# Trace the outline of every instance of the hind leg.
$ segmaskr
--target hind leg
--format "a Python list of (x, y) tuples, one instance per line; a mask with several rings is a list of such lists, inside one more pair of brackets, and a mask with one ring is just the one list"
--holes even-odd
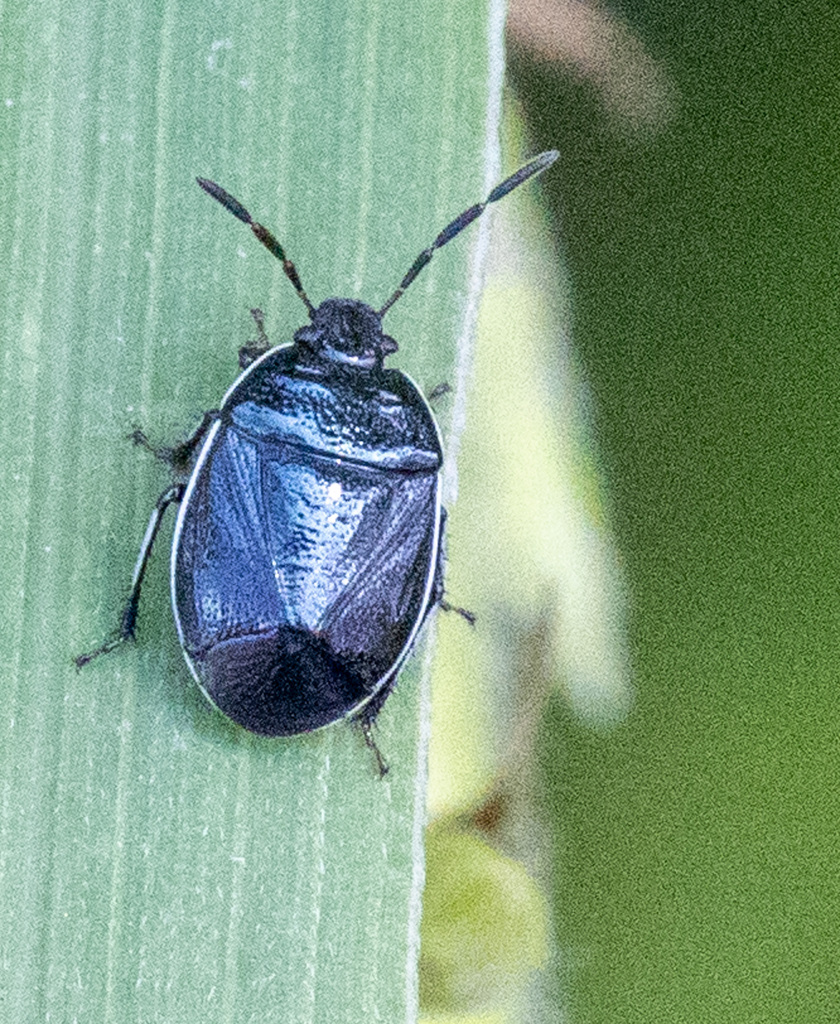
[(74, 658), (77, 669), (81, 669), (85, 665), (98, 656), (109, 652), (125, 642), (134, 639), (142, 584), (149, 560), (165, 511), (171, 504), (180, 502), (185, 489), (183, 485), (177, 484), (170, 487), (160, 496), (151, 514), (134, 569), (129, 597), (123, 609), (117, 631), (97, 649)]

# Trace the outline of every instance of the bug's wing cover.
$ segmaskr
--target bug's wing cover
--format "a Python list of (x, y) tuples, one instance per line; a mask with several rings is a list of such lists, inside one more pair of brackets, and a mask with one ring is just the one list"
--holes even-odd
[(243, 441), (234, 431), (224, 433), (196, 480), (185, 511), (178, 544), (176, 571), (176, 606), (185, 645), (190, 654), (199, 656), (214, 643), (243, 633), (264, 632), (276, 625), (282, 613), (264, 529), (259, 486), (261, 463), (257, 446)]
[(392, 472), (314, 457), (288, 449), (284, 457), (265, 465), (263, 493), (268, 545), (277, 566), (278, 591), (290, 622), (320, 634), (344, 663), (374, 687), (395, 664), (422, 613), (433, 562), (436, 527), (437, 474)]
[(396, 472), (325, 457), (291, 445), (254, 442), (235, 429), (222, 430), (196, 481), (184, 512), (176, 559), (176, 606), (184, 645), (209, 696), (225, 713), (251, 730), (275, 735), (313, 729), (346, 714), (377, 689), (397, 663), (423, 612), (436, 549), (437, 474)]

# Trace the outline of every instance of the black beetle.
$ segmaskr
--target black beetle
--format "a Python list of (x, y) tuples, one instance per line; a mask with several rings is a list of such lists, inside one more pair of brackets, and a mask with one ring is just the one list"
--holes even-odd
[[(273, 234), (255, 221), (241, 204), (216, 184), (200, 177), (197, 184), (245, 224), (278, 260), (308, 310), (310, 322), (296, 331), (293, 343), (270, 348), (257, 310), (260, 341), (239, 351), (242, 373), (185, 444), (155, 452), (171, 463), (180, 480), (162, 494), (152, 513), (137, 560), (130, 593), (116, 635), (94, 651), (75, 658), (78, 668), (134, 636), (142, 581), (163, 515), (170, 503), (181, 503), (172, 545), (171, 586), (174, 617), (187, 664), (207, 698), (228, 717), (254, 733), (277, 737), (310, 731), (347, 717), (359, 721), (383, 773), (387, 770), (369, 732), (430, 609), (443, 601), (442, 509), (440, 499), (441, 439), (429, 405), (407, 375), (382, 365), (398, 344), (382, 331), (382, 318), (439, 249), (495, 202), (554, 162), (558, 154), (549, 150), (527, 164), (450, 223), (417, 258), (394, 293), (378, 311), (358, 300), (330, 298), (313, 308), (292, 263)], [(134, 441), (152, 447), (138, 429)]]

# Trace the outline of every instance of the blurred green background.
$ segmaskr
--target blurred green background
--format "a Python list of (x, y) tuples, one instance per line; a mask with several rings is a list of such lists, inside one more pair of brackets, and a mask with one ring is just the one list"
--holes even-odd
[[(501, 17), (488, 32), (489, 5), (322, 0), (304, 5), (273, 0), (167, 0), (163, 3), (52, 0), (0, 9), (0, 503), (0, 1022), (298, 1022), (404, 1021), (414, 1016), (425, 810), (424, 654), (419, 650), (376, 726), (391, 772), (381, 781), (358, 730), (340, 727), (281, 742), (249, 735), (215, 712), (192, 685), (177, 642), (167, 595), (167, 518), (145, 582), (136, 643), (76, 673), (71, 657), (96, 645), (116, 623), (151, 505), (169, 481), (168, 471), (126, 440), (135, 423), (157, 444), (182, 438), (223, 395), (237, 372), (236, 350), (254, 334), (248, 310), (260, 305), (272, 340), (289, 340), (306, 313), (278, 266), (235, 220), (195, 186), (196, 174), (221, 181), (281, 237), (314, 301), (336, 293), (383, 302), (433, 233), (481, 194), (496, 130), (502, 67), (490, 75), (489, 44), (501, 55)], [(457, 337), (463, 333), (473, 251), (465, 239), (432, 264), (386, 322), (401, 344), (400, 364), (428, 389), (455, 376)]]
[(637, 702), (625, 724), (602, 736), (577, 724), (557, 694), (541, 732), (542, 800), (556, 859), (554, 912), (569, 1018), (575, 1022), (836, 1021), (840, 1012), (838, 819), (840, 815), (838, 511), (838, 392), (840, 388), (839, 232), (840, 8), (834, 3), (751, 2), (729, 5), (700, 0), (693, 5), (641, 2), (623, 5), (623, 15), (672, 83), (673, 112), (665, 127), (632, 130), (605, 109), (595, 88), (519, 47), (513, 53), (513, 76), (539, 147), (556, 144), (562, 158), (543, 184), (557, 219), (571, 277), (574, 339), (589, 377), (597, 442), (611, 494), (611, 513), (629, 594), (629, 639)]

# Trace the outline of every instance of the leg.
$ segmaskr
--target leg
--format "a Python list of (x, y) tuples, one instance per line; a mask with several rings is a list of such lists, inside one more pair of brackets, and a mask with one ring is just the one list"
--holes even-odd
[(257, 326), (258, 338), (239, 349), (239, 367), (244, 370), (272, 347), (264, 328), (264, 315), (262, 310), (254, 307), (250, 312)]
[(74, 660), (78, 670), (101, 654), (107, 653), (126, 641), (134, 639), (141, 587), (151, 552), (165, 511), (171, 503), (181, 502), (185, 488), (179, 484), (168, 488), (159, 498), (149, 520), (134, 569), (130, 594), (122, 613), (117, 633), (94, 651), (77, 656)]
[(438, 603), (441, 609), (446, 612), (454, 612), (460, 615), (470, 626), (474, 626), (476, 621), (476, 614), (462, 607), (453, 605), (441, 597)]
[[(373, 713), (367, 714), (367, 708), (362, 713), (357, 720), (362, 731), (365, 742), (369, 749), (373, 752), (376, 759), (380, 780), (389, 772), (389, 766), (383, 757), (373, 736), (372, 728), (375, 718), (384, 702), (384, 698), (378, 702)], [(385, 698), (390, 694), (393, 685), (386, 685), (385, 690)]]
[(182, 443), (172, 446), (154, 446), (141, 428), (135, 427), (129, 437), (135, 444), (148, 450), (157, 458), (167, 463), (177, 473), (186, 473), (189, 469), (196, 449), (203, 441), (208, 431), (219, 415), (219, 410), (208, 410), (204, 415), (202, 421), (190, 437)]
[(449, 393), (452, 391), (452, 387), (446, 382), (442, 382), (437, 385), (427, 394), (426, 399), (431, 405), (433, 403), (444, 395)]
[(442, 509), (439, 550), (432, 593), (432, 598), (429, 608), (437, 604), (444, 612), (455, 612), (463, 617), (470, 626), (474, 626), (476, 621), (476, 615), (469, 610), (453, 605), (445, 599), (444, 577), (445, 573), (445, 530), (447, 514), (445, 509)]

